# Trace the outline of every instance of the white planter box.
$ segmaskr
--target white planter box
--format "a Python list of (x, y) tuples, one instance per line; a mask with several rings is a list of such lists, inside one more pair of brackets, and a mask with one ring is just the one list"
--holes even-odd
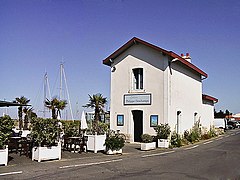
[(106, 148), (104, 144), (105, 144), (106, 136), (106, 134), (102, 135), (98, 135), (94, 134), (96, 135), (87, 135), (88, 137), (87, 146), (87, 150), (91, 151), (95, 151), (93, 152), (96, 153), (99, 151), (104, 150), (104, 152)]
[(28, 137), (26, 136), (32, 132), (28, 130), (23, 130), (22, 133), (21, 137)]
[(149, 150), (156, 149), (156, 142), (153, 142), (149, 143), (141, 143), (141, 150), (145, 150), (143, 151)]
[(5, 149), (0, 149), (0, 165), (4, 164), (6, 166), (8, 162), (8, 147), (7, 145)]
[(111, 155), (118, 154), (122, 154), (122, 149), (118, 150), (111, 150), (109, 149), (106, 153), (106, 154)]
[(158, 139), (158, 147), (161, 148), (169, 148), (169, 140), (167, 139)]
[(32, 152), (32, 161), (37, 160), (39, 162), (41, 162), (43, 160), (60, 159), (59, 160), (61, 159), (61, 143), (59, 142), (57, 146), (45, 147), (33, 147)]

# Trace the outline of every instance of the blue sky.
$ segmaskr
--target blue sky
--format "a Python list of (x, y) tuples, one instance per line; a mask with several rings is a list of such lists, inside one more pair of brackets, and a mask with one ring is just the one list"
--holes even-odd
[[(50, 87), (53, 96), (58, 95), (59, 87), (58, 83), (60, 62), (63, 61), (74, 115), (76, 114), (77, 104), (80, 111), (82, 110), (81, 106), (88, 102), (88, 94), (101, 93), (109, 99), (110, 95), (110, 69), (102, 64), (102, 60), (134, 36), (163, 48), (179, 54), (189, 52), (192, 58), (192, 62), (210, 76), (203, 83), (203, 92), (219, 99), (219, 103), (216, 104), (216, 110), (227, 109), (234, 113), (240, 112), (239, 106), (240, 98), (239, 92), (240, 62), (240, 1), (228, 0), (203, 0), (199, 1), (189, 0), (171, 0), (167, 1), (161, 0), (88, 0), (23, 0), (0, 0), (0, 80), (1, 84), (0, 93), (0, 99), (11, 101), (17, 97), (24, 96), (31, 99), (30, 103), (36, 111), (43, 109), (43, 77), (46, 70), (48, 72)], [(17, 118), (17, 108), (8, 108), (8, 113)], [(0, 115), (7, 110), (0, 108)]]

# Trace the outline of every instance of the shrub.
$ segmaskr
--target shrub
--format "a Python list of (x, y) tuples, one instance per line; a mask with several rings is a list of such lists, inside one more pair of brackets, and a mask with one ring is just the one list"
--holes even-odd
[(184, 138), (188, 140), (189, 138), (189, 134), (190, 134), (188, 130), (185, 130), (184, 133)]
[(110, 128), (110, 124), (109, 123), (99, 122), (98, 124), (97, 133), (100, 134), (105, 134)]
[(106, 149), (109, 150), (109, 149), (112, 150), (119, 150), (123, 147), (124, 147), (125, 140), (120, 136), (117, 134), (113, 135), (111, 135), (107, 137), (105, 141)]
[(174, 147), (181, 147), (182, 145), (182, 140), (179, 134), (178, 134), (174, 131), (171, 136), (171, 146)]
[(0, 149), (3, 149), (7, 143), (8, 139), (10, 136), (12, 132), (12, 129), (14, 125), (14, 121), (9, 117), (11, 116), (6, 115), (1, 117), (0, 118)]
[(190, 132), (187, 130), (184, 131), (184, 138), (188, 140), (189, 142), (193, 143), (200, 140), (201, 136), (201, 130), (199, 122), (196, 122), (190, 131)]
[(206, 140), (211, 138), (210, 134), (208, 133), (206, 133), (202, 135), (201, 138), (202, 140)]
[(62, 121), (63, 125), (64, 134), (69, 137), (79, 136), (80, 132), (79, 133), (80, 125), (80, 121)]
[(217, 135), (215, 131), (215, 128), (214, 127), (210, 127), (209, 134), (210, 137), (216, 137)]
[(31, 135), (32, 139), (33, 138), (35, 145), (40, 146), (50, 146), (55, 145), (59, 137), (61, 130), (58, 123), (60, 121), (56, 119), (48, 119), (40, 118), (36, 118), (32, 120), (31, 125), (32, 130)]
[(189, 141), (187, 139), (183, 138), (181, 140), (181, 144), (182, 146), (190, 144), (189, 143)]
[(143, 143), (151, 143), (153, 141), (153, 137), (151, 135), (147, 134), (142, 134), (141, 137)]
[(154, 129), (155, 130), (157, 134), (157, 138), (160, 139), (168, 139), (169, 136), (171, 132), (170, 127), (168, 124), (159, 124), (161, 125), (157, 125)]

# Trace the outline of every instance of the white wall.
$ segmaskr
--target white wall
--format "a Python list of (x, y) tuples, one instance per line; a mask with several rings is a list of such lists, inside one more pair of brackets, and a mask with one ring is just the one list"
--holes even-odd
[(204, 101), (203, 103), (202, 110), (202, 115), (200, 123), (201, 123), (202, 127), (204, 127), (208, 129), (208, 131), (213, 124), (214, 118), (214, 106), (213, 102), (208, 102)]
[[(196, 120), (202, 119), (204, 115), (204, 121), (208, 119), (207, 115), (210, 110), (208, 106), (203, 109), (202, 100), (202, 84), (201, 75), (190, 69), (177, 61), (171, 63), (171, 69), (169, 66), (169, 57), (160, 52), (141, 44), (137, 44), (132, 46), (114, 60), (112, 64), (116, 69), (114, 72), (111, 72), (111, 85), (110, 128), (115, 130), (119, 130), (123, 133), (127, 134), (131, 134), (130, 141), (133, 141), (134, 125), (132, 111), (135, 110), (143, 110), (143, 133), (155, 134), (153, 127), (150, 127), (150, 115), (158, 115), (158, 123), (169, 123), (172, 131), (175, 130), (177, 122), (177, 111), (182, 111), (179, 120), (179, 133), (183, 133), (185, 129), (190, 129), (194, 123), (194, 114), (197, 113)], [(124, 94), (131, 94), (144, 93), (152, 93), (152, 105), (124, 105), (123, 102)], [(132, 72), (133, 68), (143, 68), (143, 77), (144, 89), (140, 91), (133, 91)], [(117, 115), (124, 115), (124, 126), (117, 126)], [(207, 109), (206, 115), (201, 113)]]
[[(132, 110), (143, 110), (143, 133), (149, 133), (154, 135), (155, 133), (154, 129), (150, 125), (150, 115), (158, 115), (158, 121), (162, 123), (164, 122), (163, 117), (163, 96), (163, 72), (165, 65), (164, 61), (167, 61), (167, 57), (163, 55), (159, 52), (143, 45), (139, 44), (130, 48), (124, 53), (115, 60), (112, 66), (115, 66), (116, 70), (111, 73), (111, 111), (111, 115), (110, 128), (112, 129), (119, 130), (124, 133), (129, 134), (133, 134), (133, 123)], [(150, 93), (152, 94), (152, 105), (123, 105), (123, 94)], [(132, 68), (143, 68), (143, 77), (144, 89), (141, 91), (134, 91), (132, 84)], [(117, 114), (124, 114), (124, 126), (117, 126)]]
[[(193, 126), (194, 122), (194, 120), (199, 120), (200, 117), (201, 119), (202, 105), (202, 84), (200, 75), (188, 69), (178, 62), (173, 62), (171, 66), (172, 68), (172, 74), (171, 74), (169, 79), (170, 103), (169, 105), (170, 109), (169, 120), (168, 118), (169, 123), (173, 130), (171, 131), (176, 130), (177, 120), (177, 111), (181, 111), (180, 117), (179, 120), (179, 133), (183, 133), (185, 129), (186, 130), (189, 129)], [(194, 114), (197, 113), (197, 115), (195, 119)]]

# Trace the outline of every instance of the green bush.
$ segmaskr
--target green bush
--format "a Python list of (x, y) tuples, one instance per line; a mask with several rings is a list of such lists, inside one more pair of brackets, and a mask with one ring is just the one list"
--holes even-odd
[(206, 140), (211, 138), (210, 134), (208, 133), (206, 133), (202, 135), (201, 138), (202, 140)]
[(60, 121), (56, 119), (50, 119), (36, 118), (32, 120), (31, 125), (31, 129), (32, 129), (31, 133), (31, 137), (33, 138), (35, 145), (40, 146), (50, 146), (55, 145), (59, 137), (61, 130), (58, 123)]
[(73, 137), (81, 135), (80, 134), (79, 130), (80, 128), (80, 121), (61, 121), (63, 125), (64, 134), (69, 137)]
[(193, 143), (200, 140), (201, 136), (201, 130), (199, 122), (196, 122), (190, 131), (190, 132), (187, 130), (184, 131), (184, 138), (188, 140), (189, 142)]
[(143, 143), (151, 143), (153, 141), (153, 137), (151, 135), (147, 134), (142, 134), (141, 137)]
[(214, 127), (210, 127), (209, 134), (210, 137), (216, 137), (217, 135), (216, 131), (215, 133), (215, 128)]
[(171, 146), (174, 147), (181, 147), (182, 145), (182, 140), (179, 134), (178, 134), (174, 131), (171, 136), (171, 140), (170, 143), (171, 141)]
[(161, 125), (157, 125), (154, 129), (155, 130), (157, 134), (157, 138), (160, 139), (168, 139), (169, 136), (171, 132), (170, 127), (168, 124), (159, 124)]
[(1, 117), (0, 118), (0, 149), (3, 149), (7, 143), (10, 136), (12, 132), (12, 129), (14, 125), (14, 121), (9, 117), (11, 116), (6, 115)]
[(124, 147), (125, 140), (120, 136), (117, 134), (113, 135), (111, 135), (107, 137), (105, 141), (106, 149), (109, 150), (119, 150)]
[(99, 122), (98, 125), (97, 133), (100, 134), (105, 134), (107, 131), (108, 133), (108, 131), (110, 128), (110, 124), (109, 123)]

